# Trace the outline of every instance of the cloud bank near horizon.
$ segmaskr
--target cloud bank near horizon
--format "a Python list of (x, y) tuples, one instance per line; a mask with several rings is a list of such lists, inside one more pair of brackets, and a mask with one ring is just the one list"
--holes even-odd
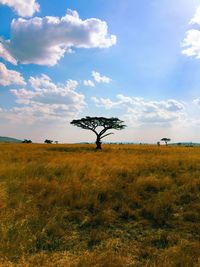
[(155, 124), (163, 126), (170, 126), (171, 124), (184, 121), (186, 116), (185, 110), (187, 105), (183, 102), (172, 99), (167, 100), (163, 101), (157, 101), (145, 100), (144, 98), (125, 96), (121, 94), (116, 96), (116, 102), (108, 98), (100, 98), (92, 97), (92, 101), (96, 104), (97, 107), (102, 107), (108, 110), (111, 109), (117, 109), (124, 110), (124, 118), (132, 125), (146, 125)]
[[(6, 82), (23, 86), (23, 87), (10, 89), (10, 93), (16, 98), (16, 106), (10, 109), (1, 109), (0, 113), (10, 120), (15, 120), (19, 123), (24, 122), (25, 117), (29, 123), (33, 124), (42, 121), (50, 122), (57, 121), (61, 122), (68, 121), (85, 113), (88, 102), (84, 93), (80, 93), (78, 89), (82, 85), (75, 80), (67, 80), (65, 84), (58, 83), (54, 83), (48, 75), (44, 74), (35, 77), (31, 76), (26, 82), (18, 72), (15, 76), (16, 81), (12, 80), (12, 74), (10, 80), (8, 79), (11, 71), (6, 69), (9, 74)], [(154, 100), (149, 100), (139, 97), (128, 96), (123, 94), (117, 94), (115, 100), (108, 98), (99, 98), (95, 96), (91, 97), (92, 103), (96, 104), (96, 108), (101, 110), (102, 114), (106, 114), (108, 110), (115, 114), (117, 110), (123, 115), (121, 116), (131, 128), (133, 126), (138, 127), (142, 125), (151, 126), (156, 125), (162, 127), (172, 127), (174, 124), (179, 125), (187, 124), (188, 126), (199, 122), (196, 117), (191, 117), (188, 111), (189, 103), (172, 99), (162, 100), (158, 101)], [(199, 97), (193, 100), (193, 108), (199, 109), (200, 103)]]
[(85, 101), (85, 96), (82, 94), (77, 92), (78, 82), (74, 80), (69, 80), (64, 84), (55, 84), (48, 75), (43, 74), (37, 77), (30, 77), (27, 84), (27, 88), (11, 89), (10, 93), (15, 96), (17, 105), (10, 109), (1, 109), (0, 114), (4, 116), (8, 121), (15, 122), (20, 124), (25, 122), (28, 124), (32, 124), (43, 121), (45, 123), (59, 121), (68, 121), (78, 115), (83, 109), (86, 104)]

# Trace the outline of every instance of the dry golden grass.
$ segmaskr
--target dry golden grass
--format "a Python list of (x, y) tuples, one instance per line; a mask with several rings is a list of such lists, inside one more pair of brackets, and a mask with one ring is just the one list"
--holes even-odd
[(92, 145), (45, 145), (23, 144), (0, 144), (0, 234), (1, 238), (0, 247), (0, 266), (33, 266), (108, 267), (128, 266), (165, 267), (196, 267), (200, 265), (200, 148), (166, 147), (126, 145), (105, 145), (103, 151), (95, 151)]

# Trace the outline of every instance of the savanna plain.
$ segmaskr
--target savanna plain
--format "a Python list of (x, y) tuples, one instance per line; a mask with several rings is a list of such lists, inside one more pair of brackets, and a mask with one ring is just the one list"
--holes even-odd
[(155, 146), (151, 145), (104, 145), (102, 151), (96, 151), (92, 145), (0, 144), (0, 266), (23, 266), (94, 267), (118, 267), (129, 266), (138, 267), (142, 266), (151, 267), (195, 267), (200, 266), (200, 147)]

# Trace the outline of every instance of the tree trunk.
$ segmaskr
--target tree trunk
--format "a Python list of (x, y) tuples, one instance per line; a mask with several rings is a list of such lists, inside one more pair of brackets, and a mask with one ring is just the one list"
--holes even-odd
[(96, 149), (102, 149), (101, 146), (101, 140), (99, 136), (97, 136), (96, 143)]

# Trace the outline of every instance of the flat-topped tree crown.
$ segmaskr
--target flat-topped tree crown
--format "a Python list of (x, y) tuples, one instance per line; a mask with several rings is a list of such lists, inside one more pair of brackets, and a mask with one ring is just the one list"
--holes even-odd
[(168, 145), (168, 142), (172, 141), (170, 140), (172, 139), (168, 138), (165, 137), (160, 140), (164, 142), (165, 142), (166, 146)]
[(112, 129), (117, 130), (121, 130), (125, 128), (127, 126), (123, 124), (124, 122), (117, 118), (113, 117), (109, 118), (101, 117), (93, 117), (85, 116), (87, 117), (76, 120), (72, 120), (71, 124), (81, 128), (83, 129), (90, 130), (96, 134), (96, 149), (101, 149), (101, 140), (105, 137), (112, 134), (114, 133), (109, 133), (105, 134), (107, 131)]

